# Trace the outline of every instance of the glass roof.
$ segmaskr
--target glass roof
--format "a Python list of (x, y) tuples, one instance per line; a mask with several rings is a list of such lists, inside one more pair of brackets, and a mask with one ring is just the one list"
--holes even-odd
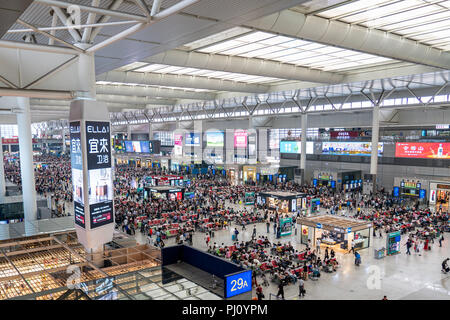
[(257, 31), (238, 37), (202, 48), (196, 51), (207, 53), (214, 53), (226, 55), (234, 55), (244, 57), (265, 59), (327, 71), (339, 71), (381, 64), (396, 62), (396, 60), (390, 59), (369, 54), (360, 53), (356, 51), (338, 48), (339, 47), (329, 46), (284, 36), (279, 36), (271, 33)]
[(249, 75), (237, 73), (225, 72), (202, 69), (182, 67), (165, 65), (161, 64), (151, 64), (144, 67), (135, 70), (133, 71), (140, 72), (149, 72), (167, 74), (174, 74), (193, 75), (211, 78), (224, 79), (234, 81), (244, 82), (249, 83), (262, 83), (277, 82), (283, 80), (277, 78), (258, 76)]
[(352, 24), (356, 24), (370, 28), (374, 28), (395, 33), (397, 34), (446, 51), (450, 50), (450, 0), (373, 0), (369, 1), (365, 0), (351, 2), (351, 3), (320, 12), (318, 15), (330, 19), (335, 19)]

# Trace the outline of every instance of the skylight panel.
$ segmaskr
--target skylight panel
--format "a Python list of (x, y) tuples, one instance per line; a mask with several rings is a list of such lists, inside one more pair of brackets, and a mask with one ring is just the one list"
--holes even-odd
[(269, 38), (258, 42), (267, 45), (277, 45), (290, 41), (294, 40), (293, 39), (288, 37), (282, 36), (275, 36), (277, 37)]
[(211, 45), (218, 42), (234, 37), (247, 32), (251, 31), (252, 30), (247, 28), (241, 27), (235, 27), (224, 31), (204, 38), (199, 40), (194, 41), (183, 46), (194, 49)]
[(428, 24), (424, 25), (420, 25), (415, 27), (410, 28), (399, 31), (397, 32), (399, 33), (407, 36), (412, 34), (423, 33), (429, 31), (436, 31), (441, 29), (450, 27), (450, 19), (442, 21), (441, 21)]
[(326, 47), (321, 47), (317, 49), (314, 50), (312, 50), (321, 54), (331, 54), (335, 52), (339, 52), (343, 50), (340, 48), (335, 47), (331, 46), (324, 46)]
[(263, 44), (253, 43), (235, 48), (228, 50), (219, 52), (222, 54), (229, 55), (238, 55), (242, 53), (250, 52), (256, 50), (261, 49), (265, 47)]
[(152, 64), (138, 69), (134, 71), (141, 72), (154, 72), (160, 69), (167, 67), (167, 65), (156, 64)]
[(174, 66), (167, 66), (167, 67), (157, 70), (158, 73), (171, 73), (171, 72), (179, 70), (184, 69), (184, 67)]
[(301, 47), (302, 50), (316, 50), (320, 48), (327, 47), (321, 44), (315, 43), (308, 43), (310, 44)]
[(148, 63), (144, 62), (134, 62), (127, 65), (121, 67), (115, 70), (120, 71), (127, 71), (142, 67), (146, 65), (148, 65)]
[(424, 41), (437, 39), (441, 38), (446, 37), (450, 34), (450, 28), (447, 28), (447, 29), (435, 32), (431, 32), (415, 36), (414, 37), (415, 40), (419, 40)]
[(205, 52), (210, 53), (215, 52), (219, 52), (230, 49), (236, 47), (241, 46), (245, 43), (239, 41), (233, 40), (230, 40), (214, 45), (198, 50), (200, 52)]
[(405, 28), (410, 27), (416, 26), (439, 20), (445, 19), (450, 17), (450, 11), (445, 11), (443, 12), (437, 13), (426, 16), (412, 20), (401, 22), (389, 25), (386, 29), (386, 30), (390, 31), (394, 31)]
[(270, 38), (276, 37), (276, 35), (274, 34), (263, 32), (258, 31), (244, 36), (238, 37), (239, 41), (250, 43), (252, 43), (256, 42)]
[(353, 2), (349, 4), (337, 7), (320, 13), (321, 16), (328, 17), (334, 17), (343, 15), (347, 13), (353, 12), (369, 7), (371, 7), (378, 4), (385, 3), (389, 2), (391, 0), (373, 0), (369, 1), (365, 0), (361, 0), (359, 1)]
[(272, 47), (268, 47), (257, 50), (244, 54), (242, 54), (242, 56), (251, 57), (260, 57), (263, 55), (271, 53), (282, 50), (281, 48), (274, 46), (270, 46)]
[(219, 78), (228, 74), (227, 72), (215, 71), (211, 72), (205, 73), (202, 75), (206, 77)]
[(407, 12), (402, 12), (384, 17), (369, 20), (361, 24), (370, 28), (375, 28), (379, 26), (386, 26), (394, 24), (421, 17), (425, 16), (424, 15), (432, 13), (443, 9), (436, 6), (431, 6), (427, 6), (411, 10), (405, 11)]
[(354, 51), (348, 50), (341, 50), (343, 51), (334, 52), (330, 54), (331, 56), (338, 57), (347, 57), (357, 55), (358, 53)]
[[(303, 52), (286, 56), (284, 56), (277, 59), (280, 59), (282, 61), (287, 61), (285, 62), (294, 61), (298, 61), (302, 59), (305, 59), (317, 56), (317, 53), (308, 51), (304, 52)], [(283, 60), (282, 60), (281, 59), (283, 58)]]
[(177, 74), (189, 74), (187, 73), (192, 72), (197, 70), (199, 69), (193, 68), (184, 68), (182, 69), (173, 71), (170, 73)]
[(311, 42), (300, 40), (298, 39), (283, 43), (279, 46), (285, 47), (292, 48), (303, 46), (310, 44), (311, 44)]
[(261, 58), (266, 59), (273, 59), (284, 56), (292, 54), (300, 53), (301, 51), (298, 49), (293, 48), (291, 49), (286, 49), (282, 50), (272, 53), (261, 56)]

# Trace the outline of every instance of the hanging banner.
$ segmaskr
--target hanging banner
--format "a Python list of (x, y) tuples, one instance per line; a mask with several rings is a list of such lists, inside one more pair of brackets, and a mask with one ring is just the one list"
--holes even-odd
[(395, 157), (416, 158), (421, 158), (444, 159), (450, 159), (450, 143), (415, 143), (411, 142), (405, 143), (396, 143)]

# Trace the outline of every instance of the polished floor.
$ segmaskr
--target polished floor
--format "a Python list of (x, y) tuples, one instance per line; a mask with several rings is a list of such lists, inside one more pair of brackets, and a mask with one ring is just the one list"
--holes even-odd
[[(363, 299), (380, 300), (386, 295), (389, 300), (408, 299), (416, 300), (437, 299), (450, 299), (450, 275), (441, 274), (441, 263), (445, 258), (450, 256), (449, 233), (440, 248), (437, 241), (432, 246), (432, 250), (418, 254), (406, 255), (406, 237), (402, 238), (401, 254), (393, 256), (388, 256), (381, 259), (374, 259), (374, 249), (386, 247), (386, 237), (371, 237), (371, 247), (360, 251), (362, 262), (361, 266), (354, 266), (354, 254), (346, 254), (336, 253), (340, 266), (335, 273), (322, 273), (319, 281), (305, 280), (306, 297), (298, 297), (298, 286), (293, 284), (289, 285), (284, 288), (285, 299), (292, 300), (328, 299), (356, 300)], [(216, 231), (212, 242), (219, 244), (232, 245), (231, 230)], [(302, 250), (306, 247), (300, 243), (298, 236), (294, 232), (291, 236), (287, 236), (280, 239), (281, 243), (290, 241), (296, 249)], [(205, 234), (198, 232), (193, 237), (194, 246), (206, 251)], [(266, 299), (276, 299), (277, 285), (271, 282), (268, 287), (262, 287)], [(263, 222), (256, 225), (258, 235), (267, 235), (271, 241), (275, 240), (272, 225), (269, 234), (266, 233), (266, 226)], [(249, 240), (254, 226), (250, 224), (244, 232), (239, 226), (239, 240)], [(146, 237), (138, 232), (135, 237), (139, 243), (145, 243)], [(172, 238), (166, 241), (166, 245), (172, 245), (176, 241)]]

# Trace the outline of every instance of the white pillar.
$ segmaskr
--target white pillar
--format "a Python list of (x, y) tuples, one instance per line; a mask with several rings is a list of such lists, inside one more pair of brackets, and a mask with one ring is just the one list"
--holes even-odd
[(32, 221), (37, 220), (37, 209), (36, 198), (35, 181), (33, 160), (31, 126), (30, 103), (30, 98), (22, 97), (18, 97), (17, 100), (19, 109), (17, 115), (20, 158), (20, 164), (22, 184), (24, 214), (25, 224), (28, 221)]
[(371, 152), (370, 173), (372, 175), (373, 191), (375, 193), (377, 189), (376, 184), (377, 167), (378, 161), (378, 154), (379, 132), (379, 113), (380, 115), (379, 105), (375, 105), (373, 109), (372, 130), (372, 139), (371, 144), (372, 148)]
[(65, 133), (66, 131), (64, 125), (62, 128), (62, 142), (63, 144), (62, 151), (65, 155), (66, 151), (66, 144)]
[(301, 130), (302, 128), (301, 135), (301, 152), (300, 159), (301, 179), (301, 183), (303, 184), (306, 182), (304, 181), (306, 166), (306, 156), (307, 136), (307, 115), (308, 114), (304, 113), (301, 116)]
[(0, 133), (0, 198), (4, 197), (6, 192), (5, 177), (4, 171), (3, 152), (2, 138)]
[(153, 140), (153, 128), (152, 123), (149, 122), (149, 140)]
[(127, 140), (131, 140), (131, 125), (129, 124), (127, 124)]

